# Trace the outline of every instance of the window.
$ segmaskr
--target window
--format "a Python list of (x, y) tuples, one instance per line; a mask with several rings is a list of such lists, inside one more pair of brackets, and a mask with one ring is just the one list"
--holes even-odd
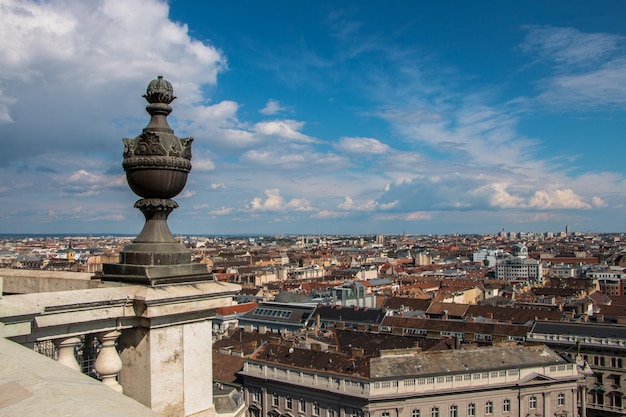
[(511, 410), (511, 400), (509, 399), (504, 399), (503, 402), (503, 412), (510, 412)]
[(413, 409), (411, 415), (411, 417), (421, 417), (420, 410), (418, 409)]
[(532, 409), (536, 409), (537, 407), (537, 397), (535, 396), (531, 396), (529, 399), (529, 408)]
[(613, 385), (616, 389), (617, 388), (621, 387), (621, 376), (619, 375), (611, 375), (611, 377), (613, 380)]
[(458, 417), (458, 409), (457, 405), (451, 405), (449, 409), (449, 417)]
[(485, 414), (493, 414), (493, 402), (491, 401), (487, 401), (485, 405)]
[(252, 392), (252, 400), (256, 402), (260, 402), (261, 400), (261, 395), (260, 391), (256, 390), (255, 390), (253, 391)]
[(381, 415), (381, 417), (390, 417), (390, 413), (388, 412), (383, 412)]
[(272, 402), (273, 406), (278, 407), (279, 405), (279, 397), (277, 393), (273, 393)]
[(327, 409), (327, 417), (335, 417), (335, 411), (331, 409)]
[(313, 408), (313, 414), (317, 416), (321, 415), (320, 414), (320, 407), (318, 403), (314, 403)]
[(293, 406), (291, 397), (287, 397), (286, 400), (286, 408), (288, 409), (292, 409)]
[(476, 408), (475, 404), (471, 403), (469, 403), (467, 409), (467, 413), (468, 417), (472, 417), (476, 416)]
[(559, 407), (565, 406), (565, 394), (563, 393), (559, 393), (557, 396), (557, 406), (561, 406)]
[(306, 413), (306, 401), (304, 399), (300, 399), (299, 404), (299, 411), (304, 413), (305, 411)]
[(431, 412), (431, 417), (440, 417), (439, 410), (439, 408), (437, 407), (432, 407)]

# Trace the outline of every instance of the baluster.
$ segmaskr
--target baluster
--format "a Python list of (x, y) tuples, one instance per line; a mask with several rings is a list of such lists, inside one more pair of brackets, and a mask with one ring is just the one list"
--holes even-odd
[(68, 337), (70, 338), (58, 339), (54, 340), (54, 345), (55, 343), (58, 352), (57, 361), (67, 367), (78, 371), (82, 371), (75, 355), (75, 348), (80, 345), (81, 341), (80, 337)]
[(103, 384), (121, 393), (124, 390), (117, 380), (117, 377), (122, 368), (122, 361), (116, 349), (115, 344), (116, 339), (121, 335), (121, 331), (115, 330), (110, 332), (105, 332), (97, 334), (97, 336), (101, 343), (101, 348), (96, 360), (95, 369), (101, 379)]

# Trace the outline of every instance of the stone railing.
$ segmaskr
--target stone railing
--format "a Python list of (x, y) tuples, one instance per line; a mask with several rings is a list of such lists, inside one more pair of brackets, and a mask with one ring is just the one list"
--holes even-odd
[(0, 363), (0, 416), (90, 416), (94, 415), (112, 417), (160, 417), (157, 413), (128, 397), (108, 388), (96, 380), (66, 367), (14, 342), (0, 337), (0, 355), (3, 359)]
[(492, 387), (500, 385), (515, 385), (531, 374), (535, 373), (545, 375), (554, 379), (567, 378), (576, 378), (578, 374), (576, 367), (572, 364), (553, 366), (530, 367), (522, 369), (510, 369), (486, 372), (463, 373), (441, 376), (380, 381), (361, 380), (357, 378), (344, 377), (337, 375), (326, 375), (322, 373), (295, 372), (281, 367), (245, 361), (243, 373), (249, 375), (268, 377), (274, 380), (282, 380), (291, 384), (324, 389), (329, 389), (356, 396), (374, 397), (408, 393), (419, 393), (457, 391), (463, 391), (471, 388)]
[(604, 338), (589, 336), (565, 335), (557, 334), (531, 333), (533, 332), (527, 334), (527, 340), (549, 344), (559, 343), (575, 345), (579, 343), (586, 346), (619, 348), (626, 348), (626, 340), (618, 338)]
[[(110, 283), (108, 287), (82, 290), (13, 295), (0, 297), (0, 336), (35, 350), (39, 350), (46, 345), (50, 348), (47, 353), (63, 365), (76, 370), (93, 370), (102, 383), (134, 399), (164, 416), (214, 415), (212, 395), (212, 331), (211, 320), (215, 308), (231, 305), (233, 296), (240, 289), (238, 285), (209, 281), (195, 283), (158, 286), (124, 285)], [(96, 361), (92, 366), (81, 366), (77, 360), (77, 350), (85, 357), (89, 357), (90, 340), (97, 340), (91, 356)]]

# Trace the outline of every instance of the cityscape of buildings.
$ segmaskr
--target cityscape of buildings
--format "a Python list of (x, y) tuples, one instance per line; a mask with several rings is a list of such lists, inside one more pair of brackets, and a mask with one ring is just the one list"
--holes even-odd
[[(591, 2), (544, 4), (538, 19), (526, 4), (401, 3), (400, 8), (362, 2), (265, 5), (144, 0), (140, 2), (104, 1), (80, 5), (32, 0), (2, 4), (6, 56), (0, 66), (0, 133), (8, 143), (4, 152), (0, 246), (0, 417), (626, 417), (626, 233), (623, 224), (622, 110), (626, 36), (619, 12)], [(134, 85), (148, 73), (152, 76), (143, 94)], [(140, 126), (142, 107), (148, 114), (148, 125)], [(81, 234), (42, 234), (71, 229)], [(499, 230), (520, 227), (534, 232)]]
[[(192, 254), (192, 262), (206, 265), (217, 281), (241, 286), (231, 305), (215, 308), (211, 321), (213, 376), (213, 398), (217, 415), (353, 417), (536, 416), (625, 416), (626, 385), (626, 297), (623, 290), (626, 279), (626, 243), (624, 234), (589, 234), (566, 231), (559, 233), (499, 233), (491, 235), (211, 236), (177, 236)], [(0, 239), (0, 276), (4, 277), (4, 294), (16, 294), (34, 291), (25, 283), (33, 277), (69, 273), (88, 277), (83, 288), (101, 287), (102, 264), (117, 261), (120, 252), (133, 238), (118, 236), (5, 236)], [(75, 289), (76, 281), (57, 285), (56, 290)]]

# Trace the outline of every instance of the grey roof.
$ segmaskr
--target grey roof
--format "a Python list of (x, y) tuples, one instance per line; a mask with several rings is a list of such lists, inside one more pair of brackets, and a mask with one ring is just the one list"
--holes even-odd
[(373, 286), (377, 286), (388, 285), (392, 283), (392, 281), (388, 278), (379, 278), (375, 279), (371, 279), (366, 282), (370, 283)]
[(370, 324), (380, 324), (385, 317), (385, 313), (381, 309), (375, 308), (370, 308), (343, 307), (323, 305), (317, 307), (316, 314), (319, 314), (321, 320), (325, 322), (344, 322)]
[(626, 339), (626, 326), (620, 325), (603, 324), (583, 323), (559, 322), (535, 322), (530, 333), (570, 335), (583, 337), (586, 336), (600, 338), (611, 338)]
[(478, 349), (426, 352), (416, 355), (406, 356), (371, 358), (370, 363), (370, 379), (380, 379), (415, 376), (420, 377), (445, 374), (477, 372), (506, 369), (513, 369), (531, 366), (540, 366), (570, 363), (547, 347), (542, 345), (536, 346), (517, 346), (482, 348)]
[(242, 315), (239, 319), (239, 323), (253, 322), (263, 324), (275, 324), (279, 323), (283, 325), (289, 325), (299, 327), (305, 327), (313, 316), (316, 307), (313, 305), (277, 303), (267, 302), (260, 304), (255, 308)]

